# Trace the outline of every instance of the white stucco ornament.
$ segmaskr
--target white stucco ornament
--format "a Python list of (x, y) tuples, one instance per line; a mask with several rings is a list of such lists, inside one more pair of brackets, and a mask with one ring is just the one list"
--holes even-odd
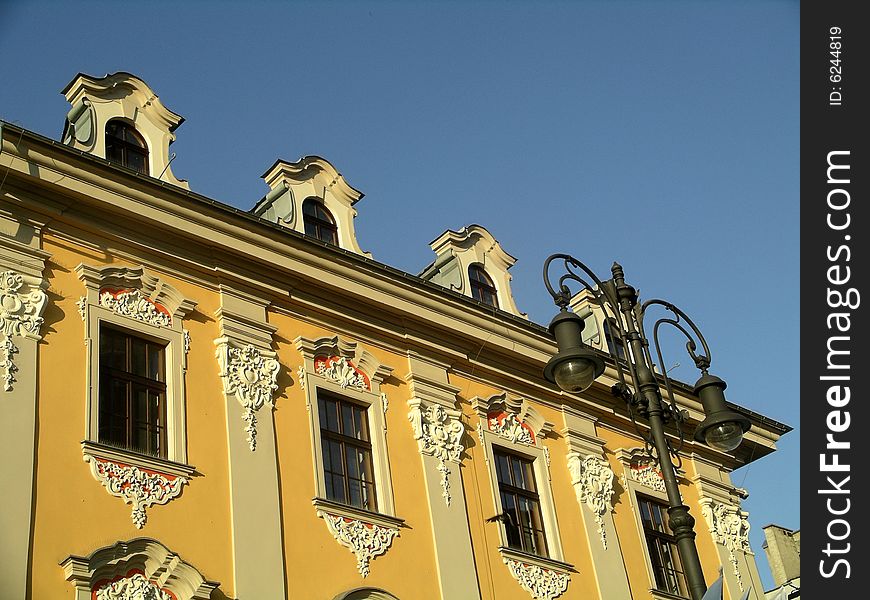
[(319, 375), (336, 383), (343, 389), (350, 387), (362, 390), (370, 390), (370, 384), (367, 377), (345, 357), (341, 356), (335, 356), (331, 357), (320, 357), (315, 360), (315, 372)]
[(339, 543), (349, 549), (355, 554), (357, 561), (357, 569), (362, 577), (366, 577), (370, 571), (369, 563), (374, 557), (384, 554), (389, 548), (393, 540), (399, 533), (398, 529), (365, 522), (359, 519), (336, 515), (321, 511), (316, 512), (326, 522), (327, 528)]
[(13, 390), (13, 384), (16, 380), (15, 375), (19, 368), (14, 364), (14, 355), (19, 352), (17, 347), (12, 341), (10, 337), (0, 337), (0, 367), (3, 371), (3, 389), (8, 392)]
[(665, 484), (661, 474), (652, 463), (638, 466), (633, 466), (628, 469), (631, 479), (641, 484), (661, 492), (666, 492)]
[(414, 406), (409, 413), (409, 418), (419, 450), (423, 454), (432, 456), (438, 460), (437, 468), (441, 476), (442, 496), (449, 507), (450, 504), (449, 477), (450, 471), (446, 461), (458, 463), (464, 450), (462, 442), (464, 431), (464, 427), (457, 416), (451, 416), (444, 407), (437, 404), (433, 404), (425, 407)]
[(173, 596), (162, 590), (140, 573), (134, 573), (133, 575), (107, 583), (93, 592), (95, 600), (174, 600)]
[(504, 561), (514, 578), (519, 582), (520, 586), (530, 594), (534, 600), (554, 600), (566, 591), (570, 578), (568, 573), (549, 569), (536, 565), (527, 563), (504, 556)]
[(0, 367), (3, 371), (3, 389), (8, 392), (13, 390), (13, 385), (18, 368), (13, 361), (19, 349), (11, 339), (16, 336), (40, 340), (39, 330), (43, 322), (42, 314), (45, 308), (47, 297), (43, 290), (29, 278), (10, 270), (0, 273)]
[(155, 504), (165, 504), (180, 495), (183, 485), (188, 482), (187, 477), (167, 475), (116, 462), (97, 458), (85, 453), (84, 460), (90, 464), (92, 474), (105, 487), (109, 494), (122, 499), (133, 507), (132, 519), (136, 527), (142, 529), (147, 519), (145, 509)]
[(746, 514), (737, 506), (719, 503), (710, 499), (702, 499), (701, 512), (705, 519), (715, 542), (724, 546), (729, 551), (729, 560), (733, 567), (733, 572), (742, 592), (744, 586), (735, 551), (745, 552), (750, 550), (749, 539), (748, 535), (750, 527)]
[(240, 348), (233, 347), (224, 342), (219, 345), (217, 355), (221, 368), (221, 376), (224, 382), (225, 393), (235, 396), (244, 409), (242, 417), (246, 424), (245, 430), (248, 435), (247, 440), (252, 451), (256, 451), (257, 433), (257, 421), (255, 413), (265, 405), (273, 406), (272, 396), (277, 387), (277, 376), (280, 366), (273, 352), (260, 350), (250, 344)]
[(607, 549), (606, 533), (603, 518), (607, 511), (612, 509), (612, 502), (614, 473), (606, 461), (596, 456), (588, 456), (581, 459), (580, 455), (575, 452), (570, 452), (567, 461), (577, 499), (581, 506), (585, 504), (594, 514), (602, 546)]
[(99, 305), (119, 315), (160, 327), (171, 327), (172, 319), (167, 309), (157, 304), (136, 289), (130, 290), (101, 290), (99, 297)]
[(528, 426), (520, 421), (514, 413), (505, 413), (498, 416), (491, 416), (487, 419), (489, 430), (506, 439), (512, 442), (530, 445), (535, 445), (535, 440), (534, 435)]

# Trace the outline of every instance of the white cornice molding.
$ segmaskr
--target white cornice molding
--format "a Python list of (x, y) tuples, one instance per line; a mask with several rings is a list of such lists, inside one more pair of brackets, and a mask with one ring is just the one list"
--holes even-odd
[(86, 290), (85, 303), (102, 306), (120, 315), (128, 317), (160, 327), (166, 327), (181, 330), (180, 322), (196, 307), (196, 302), (186, 297), (173, 286), (160, 277), (147, 272), (143, 267), (119, 267), (113, 266), (95, 267), (81, 263), (74, 269), (78, 277), (84, 284)]
[[(63, 220), (78, 226), (110, 213), (116, 222), (130, 221), (128, 242), (135, 245), (137, 241), (133, 232), (141, 232), (147, 224), (168, 234), (176, 244), (183, 242), (201, 245), (207, 256), (221, 256), (219, 248), (231, 249), (238, 276), (271, 292), (277, 284), (276, 274), (285, 273), (279, 287), (305, 288), (303, 283), (317, 286), (346, 298), (345, 306), (365, 299), (364, 304), (379, 307), (381, 319), (409, 323), (440, 334), (449, 331), (451, 341), (429, 344), (426, 336), (419, 336), (418, 342), (438, 352), (446, 348), (456, 348), (456, 340), (477, 341), (485, 333), (489, 350), (509, 362), (523, 365), (523, 372), (537, 372), (555, 351), (555, 346), (542, 331), (530, 330), (529, 325), (472, 308), (463, 300), (405, 277), (398, 276), (386, 268), (307, 243), (304, 239), (281, 232), (278, 227), (258, 226), (245, 216), (233, 217), (227, 208), (209, 206), (210, 200), (169, 186), (156, 185), (143, 179), (138, 185), (121, 184), (105, 177), (106, 169), (94, 169), (91, 159), (67, 152), (28, 132), (18, 146), (4, 143), (4, 154), (11, 155), (8, 184), (31, 180), (34, 168), (43, 174), (43, 185), (51, 188), (51, 197), (58, 201), (69, 198), (66, 207), (47, 208), (41, 204), (27, 205), (34, 211), (57, 219), (61, 208)], [(769, 452), (780, 433), (763, 423), (754, 424), (746, 439)], [(680, 404), (692, 411), (693, 417), (702, 414), (700, 403), (678, 391)], [(559, 394), (545, 384), (532, 384), (542, 395), (567, 398), (585, 405), (584, 399)], [(493, 365), (475, 364), (477, 372), (490, 371)], [(333, 317), (340, 315), (326, 306), (319, 306)], [(443, 329), (439, 323), (451, 322), (450, 330)], [(512, 377), (511, 372), (504, 370), (497, 374)], [(203, 273), (213, 268), (209, 265), (202, 265)], [(317, 302), (307, 302), (313, 308)]]
[(542, 446), (541, 439), (547, 435), (553, 428), (553, 424), (546, 420), (531, 403), (528, 399), (504, 392), (484, 398), (479, 396), (471, 399), (471, 405), (482, 423), (486, 423), (486, 428), (496, 434), (512, 442), (535, 446)]
[[(90, 598), (92, 593), (107, 590), (103, 595), (96, 597), (128, 600), (146, 598), (153, 600), (164, 597), (155, 592), (169, 593), (174, 600), (208, 600), (214, 590), (219, 589), (220, 583), (206, 580), (196, 568), (187, 563), (159, 542), (149, 538), (138, 538), (127, 541), (119, 541), (112, 545), (98, 549), (86, 557), (69, 555), (60, 564), (66, 580), (72, 584), (76, 591)], [(136, 589), (152, 595), (129, 595)], [(112, 586), (113, 581), (126, 581), (121, 586)], [(142, 580), (131, 581), (134, 571)], [(101, 588), (95, 589), (100, 582), (105, 582)]]

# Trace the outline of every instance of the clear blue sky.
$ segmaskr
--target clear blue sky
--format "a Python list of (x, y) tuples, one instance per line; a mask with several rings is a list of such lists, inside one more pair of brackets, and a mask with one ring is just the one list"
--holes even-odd
[[(268, 190), (259, 177), (275, 160), (318, 154), (330, 160), (365, 197), (357, 206), (359, 242), (381, 262), (416, 274), (434, 257), (427, 244), (445, 230), (476, 223), (486, 226), (518, 261), (512, 271), (516, 304), (543, 325), (555, 311), (541, 281), (541, 263), (554, 251), (574, 254), (606, 278), (611, 261), (619, 260), (644, 298), (665, 297), (684, 309), (703, 329), (713, 349), (713, 372), (728, 381), (728, 399), (797, 428), (780, 442), (778, 452), (732, 474), (736, 484), (750, 488), (751, 539), (766, 586), (772, 585), (762, 547), (762, 526), (770, 523), (799, 528), (799, 245), (799, 9), (797, 1), (519, 2), (431, 3), (141, 2), (0, 2), (0, 117), (58, 140), (68, 106), (59, 92), (78, 72), (99, 76), (125, 69), (147, 81), (170, 109), (188, 118), (178, 131), (173, 171), (197, 192), (247, 210)], [(684, 354), (670, 354), (667, 362), (683, 364), (670, 373), (689, 382), (697, 377)]]

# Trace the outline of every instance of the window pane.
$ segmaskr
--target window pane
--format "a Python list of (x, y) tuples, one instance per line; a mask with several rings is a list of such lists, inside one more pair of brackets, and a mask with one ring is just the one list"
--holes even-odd
[(522, 463), (515, 457), (510, 457), (513, 485), (522, 489), (526, 489), (523, 467)]
[(126, 153), (127, 157), (126, 166), (139, 173), (146, 173), (145, 166), (146, 165), (145, 156), (134, 150), (128, 148)]
[(354, 406), (354, 418), (355, 428), (354, 437), (361, 440), (369, 441), (367, 414), (364, 409)]
[(525, 489), (530, 491), (537, 492), (536, 487), (533, 469), (533, 461), (522, 461), (524, 468), (524, 479)]
[(501, 493), (500, 495), (503, 511), (502, 521), (508, 542), (509, 547), (522, 549), (522, 544), (519, 526), (519, 519), (517, 513), (515, 502), (515, 497), (511, 494)]
[(350, 436), (354, 435), (353, 410), (352, 406), (346, 403), (341, 403), (342, 430), (340, 431), (345, 435)]
[(341, 475), (345, 473), (342, 456), (342, 444), (339, 442), (330, 440), (328, 443), (328, 448), (330, 449), (331, 461), (331, 465), (330, 469), (336, 474)]
[(346, 472), (351, 478), (360, 479), (360, 464), (362, 457), (360, 453), (354, 448), (350, 446), (346, 446), (346, 463), (347, 467)]
[(148, 378), (157, 381), (164, 381), (163, 354), (163, 348), (155, 344), (148, 344)]
[(497, 469), (497, 478), (500, 483), (504, 483), (511, 484), (512, 480), (510, 474), (510, 470), (508, 457), (506, 455), (496, 452), (495, 457)]
[(131, 338), (131, 372), (136, 375), (147, 377), (148, 374), (146, 366), (146, 342), (139, 338)]
[(331, 478), (333, 495), (328, 498), (341, 503), (347, 503), (347, 497), (345, 491), (345, 479), (338, 475), (332, 475)]

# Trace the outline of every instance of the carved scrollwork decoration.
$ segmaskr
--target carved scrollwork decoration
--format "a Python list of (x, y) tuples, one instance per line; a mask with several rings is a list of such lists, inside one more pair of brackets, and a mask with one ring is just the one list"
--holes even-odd
[(607, 462), (595, 456), (589, 456), (582, 458), (575, 451), (568, 454), (568, 465), (578, 502), (587, 506), (594, 515), (602, 545), (606, 549), (607, 543), (604, 520), (603, 518), (607, 511), (612, 509), (612, 502), (614, 473)]
[(724, 546), (729, 551), (729, 560), (733, 567), (733, 571), (742, 592), (744, 586), (736, 554), (737, 551), (745, 552), (750, 550), (748, 533), (750, 528), (746, 513), (736, 506), (721, 503), (708, 499), (702, 499), (701, 512), (707, 522), (711, 534), (715, 542)]
[(570, 578), (568, 573), (545, 568), (540, 566), (519, 561), (505, 556), (504, 561), (512, 575), (519, 583), (521, 587), (529, 593), (534, 600), (553, 600), (561, 595), (566, 591)]
[(126, 290), (117, 290), (105, 289), (100, 291), (99, 304), (117, 314), (159, 327), (172, 327), (172, 318), (168, 310), (147, 297), (138, 289)]
[(280, 366), (273, 352), (259, 349), (250, 344), (240, 348), (231, 346), (224, 340), (219, 344), (217, 355), (226, 394), (235, 396), (244, 410), (242, 417), (246, 424), (247, 440), (252, 451), (256, 451), (257, 437), (257, 419), (255, 413), (265, 405), (273, 406), (272, 396), (277, 387), (277, 376)]
[(457, 415), (452, 415), (443, 407), (437, 404), (433, 404), (425, 407), (414, 406), (409, 413), (409, 418), (421, 453), (435, 457), (438, 461), (438, 470), (441, 475), (442, 495), (447, 505), (450, 505), (449, 477), (450, 471), (447, 465), (447, 461), (458, 463), (464, 450), (463, 442), (464, 428)]
[(165, 504), (181, 494), (182, 486), (188, 482), (187, 477), (167, 475), (112, 461), (97, 458), (86, 454), (83, 459), (90, 464), (92, 475), (105, 487), (109, 494), (122, 499), (133, 507), (131, 517), (136, 527), (141, 529), (145, 525), (147, 518), (145, 509), (155, 504)]
[(12, 390), (18, 368), (13, 361), (19, 349), (11, 339), (16, 336), (40, 340), (39, 330), (43, 322), (42, 315), (48, 298), (40, 286), (41, 281), (31, 277), (26, 277), (14, 271), (8, 270), (0, 274), (0, 367), (3, 371), (3, 389), (8, 392)]
[(370, 561), (377, 556), (384, 554), (389, 548), (393, 540), (399, 533), (398, 529), (367, 522), (354, 518), (331, 514), (324, 511), (318, 511), (317, 515), (324, 519), (330, 532), (340, 544), (352, 551), (357, 559), (357, 569), (362, 577), (366, 577), (370, 571)]
[(161, 589), (155, 584), (139, 573), (135, 573), (130, 576), (109, 582), (93, 591), (94, 600), (174, 600), (174, 596)]

